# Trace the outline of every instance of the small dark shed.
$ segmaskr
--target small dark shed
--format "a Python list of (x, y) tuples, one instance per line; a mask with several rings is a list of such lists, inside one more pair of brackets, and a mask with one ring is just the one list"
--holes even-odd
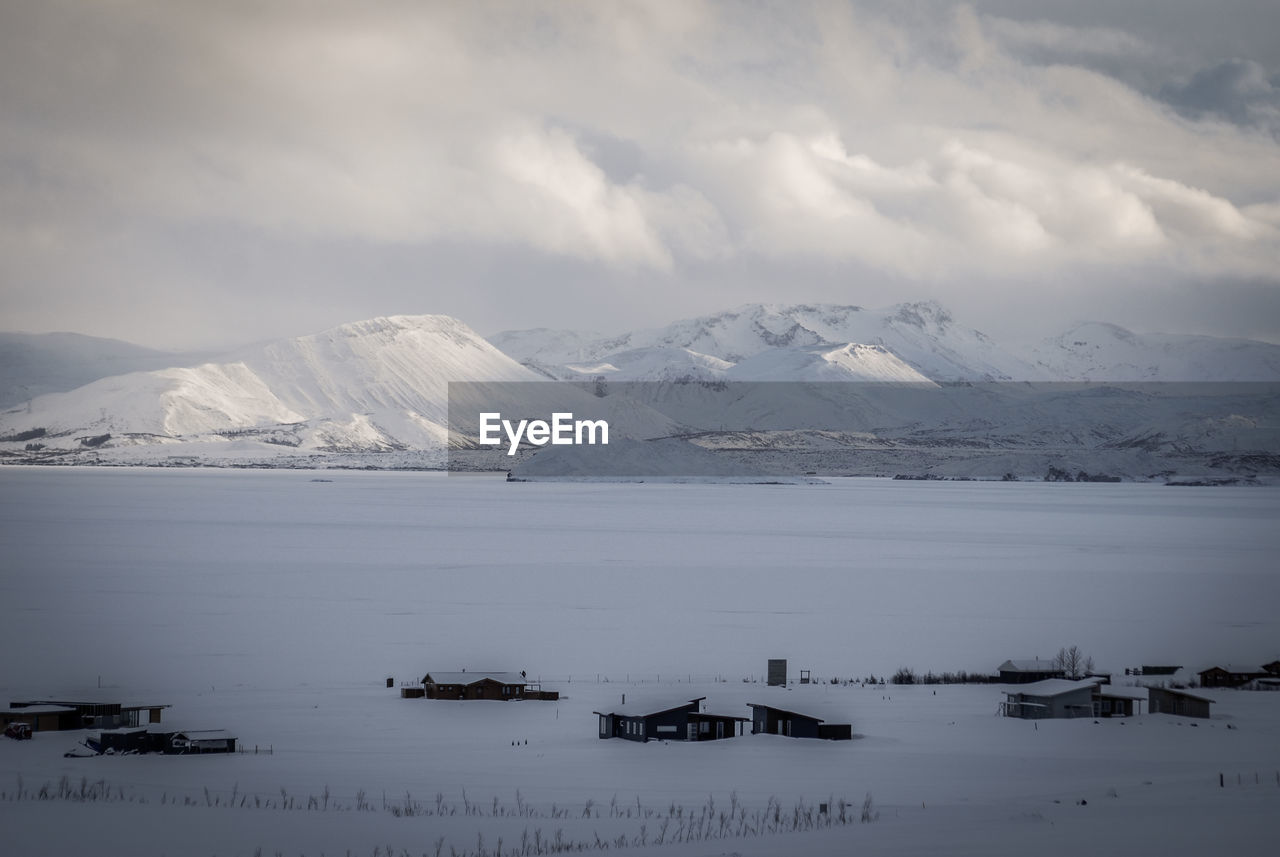
[(852, 736), (851, 724), (827, 723), (823, 718), (779, 708), (771, 705), (748, 703), (752, 710), (752, 734), (775, 734), (796, 737), (815, 738), (831, 740), (850, 740)]

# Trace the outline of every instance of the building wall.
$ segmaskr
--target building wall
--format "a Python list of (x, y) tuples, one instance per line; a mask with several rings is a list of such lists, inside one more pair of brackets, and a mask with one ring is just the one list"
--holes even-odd
[(1211, 703), (1182, 695), (1171, 693), (1163, 689), (1151, 688), (1149, 692), (1149, 712), (1153, 714), (1159, 713), (1206, 719), (1210, 717)]
[(777, 734), (795, 737), (819, 738), (819, 724), (817, 719), (765, 706), (753, 706), (752, 729), (753, 734)]
[(1038, 696), (1021, 693), (1011, 693), (1007, 695), (1006, 715), (1027, 719), (1066, 718), (1081, 716), (1091, 716), (1093, 711), (1092, 688), (1086, 686), (1054, 696)]
[(697, 710), (698, 703), (691, 702), (687, 705), (673, 710), (656, 714), (629, 716), (614, 714), (600, 714), (599, 735), (602, 738), (616, 737), (639, 742), (644, 742), (652, 739), (673, 740), (687, 740), (688, 715)]

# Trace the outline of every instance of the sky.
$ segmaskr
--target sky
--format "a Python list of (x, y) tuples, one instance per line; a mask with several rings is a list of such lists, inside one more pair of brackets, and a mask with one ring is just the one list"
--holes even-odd
[(44, 2), (0, 5), (0, 330), (67, 330), (173, 349), (225, 347), (307, 333), (377, 315), (444, 312), (480, 331), (560, 326), (613, 333), (755, 302), (826, 302), (880, 307), (907, 300), (939, 300), (960, 322), (1009, 341), (1056, 334), (1078, 320), (1104, 320), (1143, 330), (1280, 339), (1280, 3), (1169, 0), (1049, 2), (505, 2)]

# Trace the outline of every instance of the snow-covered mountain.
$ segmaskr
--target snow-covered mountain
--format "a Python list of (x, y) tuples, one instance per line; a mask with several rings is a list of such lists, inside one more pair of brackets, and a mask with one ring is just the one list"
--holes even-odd
[[(0, 414), (0, 459), (10, 461), (259, 463), (327, 455), (368, 455), (372, 466), (439, 466), (446, 446), (480, 467), (507, 468), (506, 451), (479, 443), (478, 413), (498, 410), (524, 420), (571, 410), (578, 419), (608, 419), (616, 435), (649, 440), (680, 434), (725, 451), (757, 449), (808, 456), (805, 472), (830, 466), (832, 449), (851, 456), (848, 472), (867, 472), (866, 450), (946, 450), (952, 461), (969, 461), (980, 450), (1032, 450), (1049, 462), (1069, 452), (1082, 470), (1102, 454), (1128, 477), (1178, 471), (1150, 457), (1223, 456), (1223, 467), (1262, 473), (1280, 470), (1280, 345), (1194, 336), (1140, 335), (1109, 325), (1085, 324), (1038, 346), (1027, 361), (976, 331), (960, 326), (935, 303), (910, 303), (879, 310), (823, 305), (758, 305), (610, 338), (548, 330), (503, 333), (506, 355), (461, 322), (445, 316), (394, 316), (343, 325), (322, 333), (246, 348), (213, 362), (132, 372), (98, 379), (74, 390), (43, 395)], [(1054, 385), (1053, 381), (1272, 381), (1272, 385), (1185, 385), (1188, 389)], [(466, 381), (492, 382), (483, 388), (457, 384)]]
[(610, 363), (618, 353), (655, 348), (686, 350), (735, 364), (773, 349), (854, 344), (881, 347), (920, 374), (934, 381), (1036, 379), (1042, 377), (1033, 366), (979, 332), (956, 324), (947, 310), (933, 302), (914, 302), (875, 310), (852, 306), (817, 304), (751, 304), (718, 314), (677, 321), (665, 327), (594, 339), (568, 331), (503, 332), (490, 340), (515, 360), (550, 365)]
[(736, 381), (779, 381), (904, 383), (934, 386), (933, 382), (881, 346), (871, 345), (848, 344), (836, 346), (817, 345), (772, 349), (748, 358), (734, 365), (723, 374), (726, 379)]
[(440, 447), (447, 437), (448, 381), (535, 381), (538, 376), (511, 360), (460, 322), (446, 316), (391, 316), (343, 325), (318, 334), (247, 348), (222, 362), (106, 377), (70, 392), (45, 395), (0, 416), (0, 434), (12, 444), (34, 443), (52, 449), (203, 442), (231, 442), (279, 450), (364, 451)]
[(1144, 381), (1167, 382), (1280, 381), (1280, 346), (1252, 340), (1219, 338), (1197, 335), (1159, 334), (1139, 334), (1113, 324), (1092, 322), (1079, 325), (1030, 349), (1027, 357), (1046, 377), (1056, 380), (1083, 381)]
[(1280, 344), (1185, 334), (1139, 334), (1111, 324), (1083, 323), (1054, 338), (1029, 346), (1001, 345), (979, 331), (957, 324), (949, 311), (935, 302), (911, 302), (880, 309), (820, 304), (752, 304), (722, 313), (678, 321), (662, 328), (602, 337), (562, 330), (505, 331), (490, 340), (505, 353), (553, 378), (601, 374), (621, 380), (666, 380), (687, 374), (702, 379), (719, 376), (729, 368), (693, 363), (711, 358), (737, 365), (758, 355), (808, 346), (877, 346), (932, 381), (1154, 381), (1165, 382), (1280, 381)]

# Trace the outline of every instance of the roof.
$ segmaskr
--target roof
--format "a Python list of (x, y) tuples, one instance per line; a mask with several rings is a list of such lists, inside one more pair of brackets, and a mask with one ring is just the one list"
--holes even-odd
[(221, 729), (214, 729), (212, 730), (182, 730), (172, 734), (185, 736), (188, 740), (195, 741), (218, 740), (233, 740), (237, 737), (227, 730)]
[(1061, 667), (1057, 665), (1051, 660), (1030, 659), (1032, 660), (1007, 660), (998, 667), (998, 672), (1059, 672), (1063, 671)]
[(1056, 679), (1047, 679), (1036, 682), (1020, 685), (1013, 690), (1006, 691), (1009, 695), (1020, 694), (1041, 697), (1053, 697), (1088, 688), (1099, 686), (1100, 681), (1089, 679), (1080, 680)]
[(1216, 701), (1205, 697), (1190, 693), (1184, 690), (1169, 688), (1150, 688), (1151, 691), (1158, 691), (1166, 693), (1212, 704)]
[(142, 710), (158, 708), (171, 708), (170, 704), (151, 703), (143, 704), (133, 700), (122, 702), (105, 694), (98, 693), (56, 698), (43, 697), (11, 702), (10, 706), (23, 706), (28, 708), (39, 705), (48, 706), (81, 707), (111, 705), (119, 705), (122, 711), (127, 710)]
[(518, 673), (506, 672), (485, 672), (481, 671), (473, 672), (439, 672), (433, 671), (425, 674), (424, 679), (429, 678), (433, 684), (447, 684), (470, 685), (486, 680), (491, 680), (505, 684), (518, 684), (523, 685), (528, 683), (526, 678)]
[(1099, 697), (1118, 698), (1140, 700), (1144, 700), (1148, 698), (1148, 690), (1146, 687), (1103, 685), (1099, 688)]
[(775, 705), (764, 703), (747, 703), (750, 708), (766, 708), (795, 716), (813, 720), (820, 723), (825, 722), (825, 718), (819, 718), (814, 715), (781, 708)]
[(593, 711), (598, 715), (613, 715), (627, 717), (634, 717), (647, 716), (663, 713), (685, 707), (691, 704), (698, 705), (706, 696), (694, 698), (680, 697), (653, 697), (623, 704), (606, 711)]
[(21, 707), (5, 709), (0, 714), (11, 715), (62, 713), (73, 712), (77, 709), (71, 707), (49, 704), (38, 704)]

